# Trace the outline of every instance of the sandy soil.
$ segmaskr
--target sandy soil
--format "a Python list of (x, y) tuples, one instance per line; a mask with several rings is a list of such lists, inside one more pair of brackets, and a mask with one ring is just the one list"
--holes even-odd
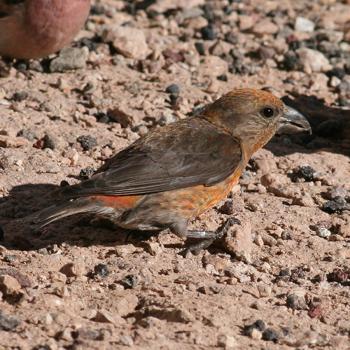
[[(89, 20), (70, 50), (41, 61), (21, 62), (0, 60), (0, 264), (0, 349), (243, 349), (350, 349), (350, 210), (350, 124), (350, 1), (225, 1), (180, 0), (136, 1), (101, 0), (94, 2)], [(39, 232), (31, 230), (25, 217), (55, 201), (49, 193), (66, 182), (73, 183), (90, 174), (108, 158), (153, 128), (193, 114), (201, 107), (236, 87), (267, 87), (280, 97), (289, 96), (309, 118), (314, 128), (313, 136), (277, 137), (255, 155), (237, 186), (227, 200), (195, 220), (192, 226), (214, 229), (232, 215), (242, 222), (235, 228), (236, 238), (233, 253), (219, 245), (197, 255), (182, 256), (183, 241), (166, 231), (153, 236), (142, 233), (129, 234), (93, 217), (76, 216), (51, 225)]]

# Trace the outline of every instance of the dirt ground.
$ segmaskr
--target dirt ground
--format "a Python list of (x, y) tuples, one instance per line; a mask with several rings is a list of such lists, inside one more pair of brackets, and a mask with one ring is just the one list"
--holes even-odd
[[(350, 349), (350, 78), (350, 1), (322, 0), (275, 1), (259, 0), (175, 0), (141, 1), (95, 0), (85, 28), (73, 44), (74, 48), (40, 61), (21, 62), (0, 60), (0, 349), (227, 349)], [(236, 87), (268, 88), (280, 97), (288, 96), (309, 119), (314, 129), (313, 135), (276, 137), (253, 157), (247, 169), (227, 200), (195, 220), (192, 226), (214, 229), (232, 215), (242, 222), (235, 227), (234, 249), (214, 247), (197, 255), (182, 256), (183, 241), (166, 231), (152, 236), (140, 232), (131, 234), (93, 217), (75, 216), (50, 225), (38, 232), (31, 229), (26, 216), (53, 203), (52, 190), (86, 178), (108, 158), (153, 128), (196, 113), (201, 107)]]

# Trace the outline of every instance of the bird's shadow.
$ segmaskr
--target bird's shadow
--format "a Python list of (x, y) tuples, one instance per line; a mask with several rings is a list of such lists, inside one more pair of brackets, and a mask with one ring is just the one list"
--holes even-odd
[(100, 245), (112, 247), (129, 243), (139, 247), (144, 247), (145, 240), (159, 233), (159, 231), (155, 232), (141, 231), (131, 231), (116, 227), (113, 223), (106, 219), (87, 214), (71, 216), (49, 225), (41, 229), (32, 225), (31, 216), (38, 211), (46, 208), (56, 203), (58, 201), (51, 195), (57, 193), (59, 186), (48, 184), (26, 184), (13, 187), (8, 196), (0, 199), (0, 245), (4, 245), (7, 249), (26, 250), (37, 250), (43, 248), (51, 248), (55, 246), (64, 243), (71, 245), (81, 246)]
[(312, 135), (293, 135), (286, 137), (282, 137), (282, 142), (275, 137), (266, 147), (277, 156), (287, 155), (297, 151), (303, 153), (313, 153), (322, 150), (326, 150), (330, 152), (342, 154), (350, 156), (350, 110), (337, 107), (327, 106), (324, 100), (320, 99), (316, 96), (312, 96), (293, 94), (292, 97), (286, 96), (282, 98), (285, 104), (294, 108), (303, 114), (308, 120), (312, 128)]

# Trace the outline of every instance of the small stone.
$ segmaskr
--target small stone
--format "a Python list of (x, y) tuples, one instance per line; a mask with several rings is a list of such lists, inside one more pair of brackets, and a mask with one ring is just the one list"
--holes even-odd
[(216, 38), (216, 33), (214, 27), (212, 25), (208, 25), (208, 26), (202, 28), (201, 30), (202, 38), (205, 40), (215, 40)]
[(314, 31), (315, 27), (315, 23), (308, 19), (304, 17), (300, 17), (300, 16), (296, 18), (295, 25), (295, 30), (301, 32), (308, 32), (310, 33)]
[(153, 256), (155, 256), (161, 253), (162, 252), (162, 248), (160, 244), (156, 242), (145, 242), (145, 250), (150, 254)]
[(311, 166), (301, 166), (294, 169), (293, 169), (291, 177), (293, 181), (296, 181), (298, 179), (303, 179), (307, 182), (309, 182), (314, 181), (316, 172)]
[(279, 339), (279, 335), (276, 330), (275, 330), (271, 328), (267, 328), (262, 334), (262, 339), (268, 341), (272, 341), (276, 343)]
[(89, 166), (85, 168), (80, 170), (79, 177), (82, 180), (86, 180), (90, 178), (95, 172), (95, 169)]
[(99, 341), (104, 340), (104, 335), (102, 331), (100, 330), (95, 330), (84, 328), (80, 328), (76, 333), (76, 338), (80, 340), (90, 340)]
[(262, 332), (255, 328), (252, 328), (249, 333), (249, 335), (252, 339), (259, 340), (262, 338)]
[(139, 283), (139, 279), (138, 276), (134, 275), (128, 275), (124, 277), (120, 282), (126, 289), (131, 289), (135, 288), (138, 284)]
[(336, 213), (341, 213), (345, 210), (350, 210), (350, 206), (344, 198), (338, 197), (334, 200), (331, 200), (324, 203), (322, 207), (322, 210), (326, 212), (331, 214)]
[(233, 215), (234, 213), (234, 203), (232, 199), (229, 199), (217, 210), (221, 213), (227, 215)]
[(20, 102), (25, 100), (27, 99), (29, 95), (28, 92), (24, 91), (18, 91), (13, 94), (11, 99), (16, 102)]
[(331, 231), (324, 227), (320, 226), (321, 227), (317, 227), (316, 230), (317, 235), (322, 238), (326, 238), (326, 239), (330, 237), (332, 233), (331, 232)]
[(327, 72), (331, 67), (331, 66), (327, 58), (320, 52), (319, 51), (304, 47), (297, 50), (296, 51), (298, 55), (299, 59), (300, 62), (303, 68), (305, 73), (310, 74), (313, 72)]
[(127, 113), (120, 107), (115, 107), (115, 108), (108, 110), (107, 115), (109, 119), (115, 122), (120, 124), (122, 128), (126, 128), (132, 126), (133, 124), (133, 120), (132, 116)]
[(307, 310), (308, 308), (305, 298), (305, 292), (301, 291), (297, 291), (288, 295), (287, 298), (286, 302), (287, 306), (288, 307), (294, 310)]
[(180, 89), (179, 85), (175, 84), (170, 84), (172, 85), (167, 86), (165, 90), (166, 92), (167, 93), (175, 95), (179, 95), (180, 93)]
[(5, 314), (0, 310), (0, 330), (7, 331), (13, 331), (20, 323), (20, 321), (16, 318), (12, 316), (9, 316)]
[(271, 287), (268, 285), (261, 283), (262, 284), (258, 284), (257, 288), (259, 293), (259, 296), (262, 297), (269, 297), (271, 295), (272, 291)]
[(17, 135), (15, 136), (24, 138), (30, 141), (34, 141), (37, 137), (37, 136), (34, 131), (33, 131), (29, 129), (21, 129), (17, 134)]
[(227, 74), (228, 70), (228, 63), (219, 57), (217, 56), (206, 56), (203, 60), (203, 61), (201, 65), (201, 72), (202, 72), (204, 76), (212, 76), (216, 78), (218, 76), (223, 74)]
[(224, 239), (223, 246), (224, 244), (224, 249), (233, 254), (239, 259), (248, 263), (252, 262), (251, 261), (251, 254), (253, 246), (253, 239), (252, 235), (251, 226), (248, 221), (240, 225), (234, 225), (229, 229), (227, 234)]
[(271, 21), (270, 19), (266, 18), (256, 23), (252, 29), (253, 33), (259, 35), (266, 35), (264, 34), (270, 35), (274, 34), (278, 32), (278, 26)]
[(3, 294), (8, 295), (14, 295), (18, 294), (21, 288), (21, 286), (17, 279), (11, 276), (7, 275), (1, 275), (0, 278), (0, 290)]
[(245, 15), (240, 15), (239, 18), (239, 27), (240, 31), (245, 31), (252, 28), (255, 23), (253, 16)]
[(253, 323), (253, 324), (245, 326), (243, 330), (243, 334), (245, 335), (253, 338), (253, 335), (258, 338), (259, 337), (258, 332), (260, 333), (260, 339), (262, 336), (262, 332), (266, 329), (266, 325), (264, 321), (260, 320), (258, 320)]
[(151, 52), (146, 41), (146, 38), (143, 30), (135, 28), (128, 26), (118, 26), (106, 29), (102, 35), (102, 40), (107, 43), (112, 43), (113, 47), (122, 55), (126, 57), (135, 59), (142, 60), (146, 59)]
[(236, 349), (238, 344), (236, 339), (232, 336), (226, 335), (227, 334), (222, 334), (218, 336), (218, 341), (217, 343), (219, 347), (223, 347), (225, 349)]
[(335, 282), (339, 283), (343, 285), (350, 285), (350, 269), (345, 269), (335, 268), (332, 272), (327, 274), (327, 281), (330, 282)]
[(120, 335), (119, 342), (120, 344), (126, 346), (132, 347), (134, 345), (134, 341), (133, 340), (130, 336), (126, 335), (122, 335), (121, 337)]
[(50, 72), (63, 72), (78, 69), (85, 68), (89, 53), (88, 49), (85, 47), (79, 48), (75, 48), (69, 47), (61, 50), (58, 57), (52, 60), (50, 64)]
[(55, 149), (57, 145), (57, 141), (55, 137), (54, 136), (49, 134), (45, 134), (45, 136), (43, 138), (43, 149), (48, 148), (53, 150)]
[(105, 264), (100, 263), (94, 267), (94, 274), (99, 276), (102, 277), (107, 277), (109, 274), (109, 270), (107, 265)]
[(96, 146), (97, 146), (97, 142), (96, 138), (95, 138), (90, 135), (82, 135), (77, 138), (77, 140), (81, 145), (84, 151), (90, 150)]
[(206, 52), (205, 50), (205, 46), (204, 46), (203, 42), (196, 42), (195, 45), (195, 47), (199, 55), (204, 56)]
[(114, 315), (110, 312), (104, 309), (100, 309), (102, 310), (97, 311), (96, 315), (92, 318), (93, 321), (98, 322), (105, 323), (109, 323), (117, 325), (117, 324), (124, 323), (124, 322), (120, 320), (124, 320), (118, 315)]
[(59, 271), (68, 277), (77, 277), (84, 276), (86, 273), (85, 265), (81, 262), (79, 261), (77, 261), (73, 263), (69, 263), (63, 266)]

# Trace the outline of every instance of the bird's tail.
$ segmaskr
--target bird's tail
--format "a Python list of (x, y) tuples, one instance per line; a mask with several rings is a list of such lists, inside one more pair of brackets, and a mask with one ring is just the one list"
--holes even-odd
[(62, 218), (80, 213), (84, 213), (88, 212), (95, 213), (107, 214), (110, 208), (104, 208), (93, 202), (87, 198), (77, 198), (61, 204), (51, 206), (47, 208), (42, 210), (34, 215), (31, 219), (31, 223), (40, 228), (45, 226), (53, 222)]

